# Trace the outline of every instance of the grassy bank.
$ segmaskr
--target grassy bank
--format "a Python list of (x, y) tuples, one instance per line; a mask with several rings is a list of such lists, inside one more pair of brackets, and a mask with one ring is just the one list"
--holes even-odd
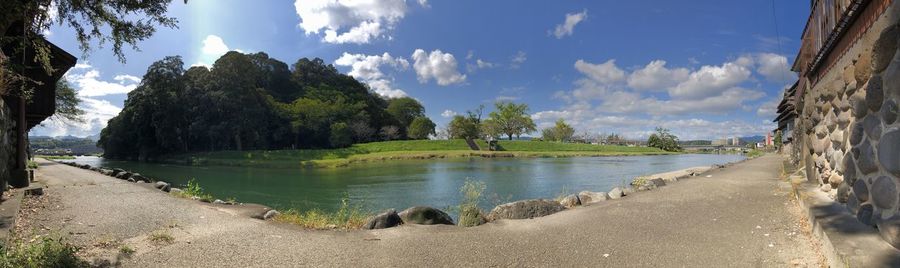
[[(413, 141), (394, 141), (357, 144), (347, 148), (333, 149), (317, 149), (254, 151), (227, 151), (196, 153), (170, 156), (162, 159), (163, 162), (188, 163), (196, 165), (243, 166), (268, 167), (341, 167), (355, 163), (411, 159), (428, 159), (474, 157), (564, 157), (587, 156), (638, 155), (669, 154), (669, 153), (655, 148), (581, 144), (529, 141), (500, 141), (501, 151), (474, 151), (469, 149), (464, 140), (417, 140)], [(478, 141), (479, 146), (483, 148), (489, 147), (485, 141)]]

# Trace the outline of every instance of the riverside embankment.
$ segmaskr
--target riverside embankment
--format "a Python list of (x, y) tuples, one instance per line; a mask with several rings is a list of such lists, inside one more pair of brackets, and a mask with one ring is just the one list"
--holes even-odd
[[(48, 185), (44, 196), (27, 202), (23, 210), (32, 212), (25, 216), (19, 229), (68, 234), (73, 242), (84, 247), (81, 254), (89, 259), (108, 260), (126, 266), (142, 267), (293, 266), (479, 266), (546, 266), (573, 265), (620, 266), (762, 266), (817, 265), (818, 261), (803, 228), (793, 214), (796, 207), (779, 179), (781, 158), (766, 156), (708, 172), (652, 191), (638, 192), (624, 199), (610, 200), (530, 220), (501, 220), (475, 227), (405, 225), (395, 228), (366, 231), (315, 231), (250, 218), (228, 207), (175, 198), (151, 188), (111, 178), (90, 171), (42, 161), (37, 178)], [(164, 232), (173, 238), (170, 243), (155, 243), (151, 237)], [(120, 254), (121, 245), (134, 249), (132, 254)]]

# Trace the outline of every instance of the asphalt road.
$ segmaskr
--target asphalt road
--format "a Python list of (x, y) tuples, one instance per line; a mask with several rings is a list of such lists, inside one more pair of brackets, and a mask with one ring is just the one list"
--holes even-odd
[[(820, 267), (815, 247), (798, 219), (798, 209), (789, 196), (789, 191), (779, 179), (781, 159), (776, 156), (765, 156), (721, 169), (714, 169), (695, 178), (684, 179), (653, 191), (636, 193), (622, 199), (606, 201), (532, 220), (503, 220), (472, 228), (407, 225), (395, 228), (369, 231), (316, 231), (249, 218), (247, 209), (239, 206), (219, 206), (173, 197), (144, 185), (122, 181), (84, 170), (42, 160), (37, 177), (48, 186), (43, 197), (25, 202), (22, 228), (40, 233), (60, 233), (84, 247), (80, 254), (94, 263), (133, 267), (346, 267), (373, 266), (406, 267), (445, 266), (484, 267), (488, 266), (547, 267)], [(172, 243), (151, 242), (153, 235), (165, 234), (174, 238)], [(120, 253), (123, 247), (135, 250), (132, 254)], [(608, 189), (579, 189), (603, 191)]]

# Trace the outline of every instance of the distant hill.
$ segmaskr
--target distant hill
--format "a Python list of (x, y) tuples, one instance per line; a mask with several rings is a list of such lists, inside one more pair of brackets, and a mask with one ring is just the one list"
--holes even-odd
[(744, 144), (756, 143), (765, 141), (765, 136), (757, 135), (758, 136), (739, 137), (740, 141)]
[(89, 138), (82, 138), (71, 136), (47, 137), (49, 136), (30, 136), (29, 139), (30, 146), (33, 151), (39, 149), (48, 149), (52, 150), (63, 149), (68, 149), (77, 155), (85, 155), (102, 153), (102, 149), (96, 146), (96, 141)]

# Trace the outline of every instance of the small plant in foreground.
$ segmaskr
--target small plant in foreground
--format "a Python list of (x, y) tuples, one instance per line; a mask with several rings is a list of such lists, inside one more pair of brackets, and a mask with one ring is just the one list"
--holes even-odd
[(330, 213), (315, 209), (303, 211), (292, 209), (286, 211), (275, 217), (276, 221), (289, 223), (301, 226), (305, 228), (318, 229), (357, 229), (362, 227), (369, 216), (358, 206), (351, 205), (348, 198), (343, 198), (341, 206), (336, 212)]
[(122, 245), (119, 249), (119, 253), (123, 255), (128, 256), (132, 255), (135, 251), (135, 250), (130, 247), (126, 245)]
[(78, 258), (76, 255), (78, 248), (64, 241), (64, 239), (56, 237), (44, 237), (32, 242), (26, 242), (18, 239), (10, 241), (4, 247), (0, 248), (0, 267), (89, 267), (88, 263)]
[(170, 234), (167, 232), (163, 231), (159, 231), (151, 234), (148, 238), (151, 242), (158, 244), (170, 244), (174, 242), (174, 237)]
[(485, 182), (481, 181), (476, 181), (468, 178), (461, 187), (460, 192), (463, 197), (462, 201), (459, 206), (459, 214), (458, 225), (466, 227), (476, 226), (485, 223), (484, 215), (485, 214), (478, 206), (482, 199), (483, 192), (486, 188)]
[(28, 160), (27, 163), (27, 168), (30, 169), (37, 169), (39, 166), (36, 161)]

